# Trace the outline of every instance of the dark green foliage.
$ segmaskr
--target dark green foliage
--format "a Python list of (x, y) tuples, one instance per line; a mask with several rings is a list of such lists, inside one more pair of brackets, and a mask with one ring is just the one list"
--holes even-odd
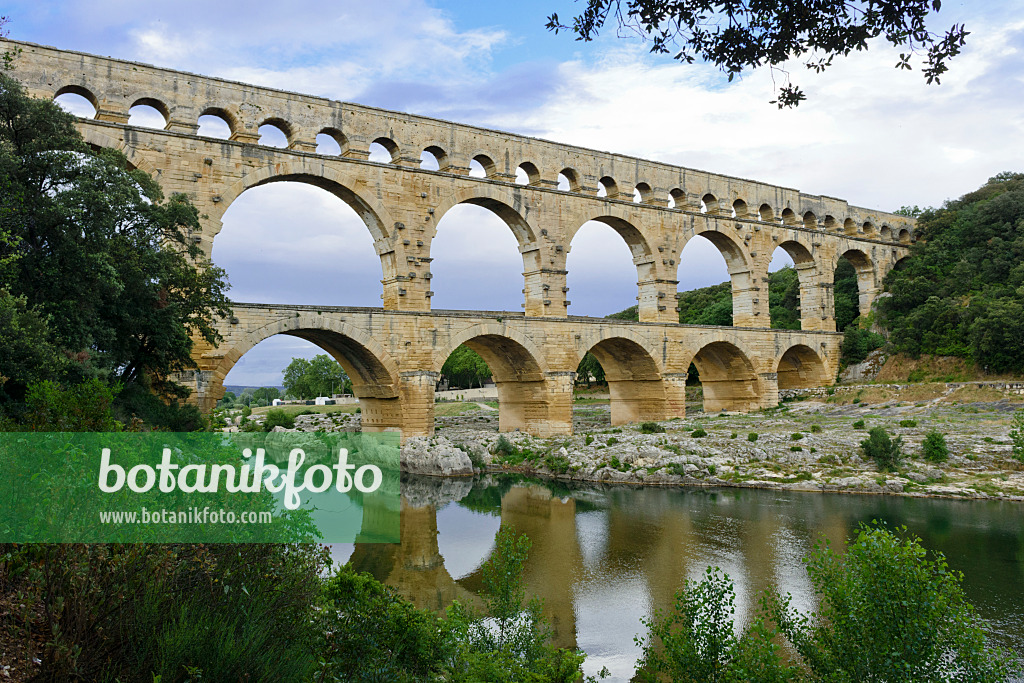
[(690, 436), (693, 438), (702, 438), (707, 436), (707, 432), (703, 429), (698, 427), (692, 431)]
[(507, 456), (511, 455), (517, 451), (515, 445), (510, 442), (505, 435), (500, 434), (495, 445), (491, 450), (492, 454), (502, 456)]
[(466, 388), (481, 387), (485, 381), (491, 378), (491, 371), (484, 360), (475, 351), (464, 345), (459, 345), (446, 360), (440, 373), (448, 379), (451, 387)]
[(759, 439), (758, 433), (754, 432), (750, 432), (752, 433), (748, 433), (747, 440), (750, 442), (755, 442)]
[(544, 463), (547, 468), (554, 473), (563, 474), (569, 471), (571, 464), (570, 460), (567, 457), (558, 455), (549, 455), (545, 457)]
[[(963, 25), (954, 25), (943, 35), (928, 31), (929, 15), (939, 10), (940, 3), (929, 0), (900, 0), (864, 7), (839, 0), (779, 0), (750, 3), (719, 2), (712, 0), (588, 0), (580, 13), (572, 18), (572, 30), (578, 40), (589, 41), (597, 37), (610, 15), (615, 26), (609, 34), (639, 36), (650, 41), (652, 53), (668, 54), (686, 65), (698, 60), (716, 65), (731, 80), (746, 70), (767, 66), (786, 75), (772, 103), (780, 108), (797, 106), (807, 96), (789, 80), (788, 61), (802, 56), (806, 67), (820, 73), (833, 64), (834, 59), (868, 47), (868, 39), (881, 38), (902, 52), (895, 67), (910, 70), (913, 55), (925, 55), (922, 71), (928, 83), (937, 83), (947, 68), (947, 62), (960, 53), (968, 34)], [(546, 27), (556, 32), (569, 29), (556, 14), (549, 15)]]
[(849, 260), (841, 256), (834, 273), (834, 303), (837, 331), (845, 331), (861, 313), (859, 309), (859, 291), (856, 270)]
[(810, 426), (810, 431), (813, 433), (820, 433), (823, 431), (821, 426), (817, 424), (814, 424)]
[(23, 344), (5, 342), (0, 357), (3, 391), (9, 400), (23, 401), (28, 384), (41, 378), (75, 383), (94, 376), (129, 387), (146, 377), (159, 393), (181, 398), (182, 389), (166, 381), (167, 374), (192, 367), (192, 335), (216, 344), (215, 318), (230, 315), (222, 270), (210, 264), (189, 235), (200, 227), (198, 212), (183, 194), (165, 199), (154, 179), (133, 168), (119, 151), (93, 151), (76, 131), (73, 118), (51, 101), (28, 98), (17, 81), (0, 71), (0, 316), (7, 334), (25, 335)]
[(844, 336), (841, 348), (841, 360), (844, 364), (859, 363), (865, 360), (870, 352), (882, 347), (885, 342), (884, 336), (861, 327), (855, 323), (845, 327)]
[(264, 431), (270, 432), (276, 427), (280, 426), (286, 429), (293, 429), (295, 426), (294, 418), (285, 411), (281, 409), (272, 409), (267, 412), (263, 427)]
[(186, 667), (198, 668), (206, 681), (268, 680), (301, 682), (311, 680), (320, 636), (316, 626), (321, 584), (317, 577), (328, 567), (329, 556), (317, 545), (191, 545), (40, 544), (27, 546), (0, 546), (0, 557), (5, 557), (15, 585), (6, 587), (21, 593), (20, 600), (37, 606), (48, 640), (43, 646), (37, 681), (152, 681), (156, 675), (167, 681), (181, 681)]
[(923, 442), (922, 449), (922, 458), (928, 461), (937, 463), (944, 462), (948, 459), (949, 451), (944, 434), (934, 430), (927, 433)]
[(129, 384), (118, 395), (114, 413), (126, 422), (134, 418), (141, 420), (146, 426), (157, 429), (175, 432), (200, 431), (206, 429), (207, 421), (197, 406), (182, 401), (176, 398), (162, 398), (153, 393), (148, 377), (142, 377), (136, 382)]
[(1012, 455), (1019, 461), (1024, 462), (1024, 410), (1018, 410), (1013, 416), (1009, 433), (1012, 444)]
[(874, 461), (881, 471), (895, 471), (902, 459), (902, 437), (897, 437), (894, 441), (883, 427), (874, 427), (869, 431), (868, 438), (861, 442), (861, 448), (865, 456)]
[(912, 258), (903, 262), (886, 277), (886, 289), (893, 295), (880, 301), (879, 308), (891, 333), (890, 340), (898, 350), (917, 358), (921, 353), (960, 356), (994, 372), (1024, 372), (1024, 174), (1004, 173), (991, 178), (983, 187), (937, 209), (925, 210), (918, 220), (919, 241), (912, 247)]
[(616, 437), (609, 437), (606, 442), (607, 447), (608, 446), (612, 446), (620, 442), (619, 441)]
[(851, 426), (855, 429), (864, 429), (866, 425), (864, 420), (863, 419), (855, 421)]
[(322, 680), (341, 680), (356, 683), (376, 681), (410, 681), (429, 680), (440, 675), (448, 659), (448, 652), (451, 646), (443, 622), (431, 612), (417, 609), (393, 590), (375, 580), (368, 574), (355, 572), (347, 565), (340, 569), (328, 580), (326, 588), (325, 625), (331, 635), (326, 642)]
[(592, 353), (587, 352), (578, 364), (577, 373), (577, 381), (585, 381), (589, 389), (593, 381), (599, 384), (605, 384), (605, 374), (603, 368)]
[(36, 381), (59, 378), (66, 373), (65, 367), (70, 361), (62, 354), (54, 343), (49, 332), (47, 320), (38, 310), (29, 306), (25, 297), (15, 297), (5, 290), (0, 288), (0, 397), (4, 396), (7, 382), (12, 381), (11, 389), (17, 395), (23, 395), (24, 386)]
[(26, 409), (20, 420), (19, 428), (9, 424), (8, 428), (44, 432), (103, 432), (122, 431), (123, 425), (114, 418), (112, 410), (116, 392), (99, 380), (93, 379), (79, 384), (63, 387), (52, 381), (29, 384), (25, 403)]
[(790, 450), (794, 452), (800, 452), (804, 449), (800, 446), (795, 445), (790, 447)]
[(899, 426), (906, 428), (912, 428), (917, 427), (917, 421), (912, 419), (905, 419), (899, 421)]
[(941, 552), (929, 557), (919, 540), (901, 529), (895, 534), (883, 526), (861, 526), (855, 539), (847, 545), (845, 555), (835, 552), (820, 542), (806, 562), (810, 579), (820, 600), (816, 615), (804, 615), (789, 607), (789, 598), (777, 599), (771, 616), (791, 643), (814, 680), (831, 682), (876, 681), (926, 682), (933, 681), (994, 682), (1008, 680), (1012, 668), (1007, 654), (986, 645), (983, 624), (963, 595), (961, 573), (950, 570)]
[(801, 329), (800, 317), (799, 278), (797, 271), (793, 267), (787, 266), (769, 274), (769, 310), (772, 328), (797, 330)]
[[(330, 396), (336, 393), (350, 393), (352, 384), (340, 364), (326, 354), (318, 354), (313, 359), (293, 358), (284, 371), (282, 382), (286, 393), (298, 399), (308, 400), (323, 396)], [(252, 391), (251, 400), (256, 401), (262, 398), (271, 400), (279, 396), (271, 396), (269, 387)]]
[(791, 440), (796, 441), (802, 439), (804, 435), (801, 432), (791, 433)]
[(640, 432), (646, 434), (661, 433), (665, 433), (667, 429), (655, 422), (648, 421), (640, 424)]
[(679, 293), (677, 295), (677, 301), (680, 323), (691, 324), (732, 326), (732, 290), (731, 283), (726, 282), (720, 284)]
[(645, 640), (635, 639), (644, 651), (638, 666), (637, 680), (648, 683), (670, 680), (676, 683), (738, 683), (748, 681), (775, 683), (793, 680), (797, 671), (782, 664), (778, 654), (778, 646), (773, 641), (777, 633), (766, 625), (760, 613), (738, 639), (734, 633), (735, 595), (731, 579), (716, 568), (709, 567), (700, 581), (687, 580), (682, 590), (676, 593), (673, 610), (667, 614), (658, 609), (651, 620), (642, 620), (651, 632)]

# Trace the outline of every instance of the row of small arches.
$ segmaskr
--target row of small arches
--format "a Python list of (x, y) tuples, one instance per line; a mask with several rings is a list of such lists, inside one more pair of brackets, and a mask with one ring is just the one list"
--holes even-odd
[[(860, 236), (907, 244), (915, 240), (912, 231), (905, 227), (876, 226), (871, 220), (860, 222), (850, 218), (840, 221), (830, 215), (825, 215), (820, 225), (816, 215), (808, 210), (801, 215), (787, 206), (777, 217), (774, 208), (765, 202), (756, 208), (742, 199), (736, 199), (730, 204), (709, 192), (702, 195), (699, 202), (688, 208), (710, 215), (752, 220), (855, 236)], [(661, 205), (671, 208), (687, 208), (686, 192), (678, 188), (671, 189), (664, 198), (659, 198), (649, 184), (640, 181), (633, 187), (631, 194), (610, 176), (599, 178), (596, 196), (631, 200), (636, 203)], [(544, 185), (540, 170), (533, 162), (525, 161), (515, 169), (514, 177), (502, 174), (491, 156), (480, 152), (470, 159), (467, 171), (471, 177), (511, 180), (517, 184), (532, 186)], [(170, 124), (170, 112), (163, 102), (154, 98), (139, 98), (129, 108), (129, 125), (162, 129)], [(227, 139), (240, 129), (234, 117), (224, 109), (209, 106), (198, 118), (198, 135)], [(65, 86), (54, 97), (73, 113), (84, 118), (93, 118), (98, 110), (98, 99), (82, 86)], [(288, 122), (275, 116), (263, 121), (258, 128), (259, 144), (286, 149), (295, 142), (294, 132)], [(315, 136), (316, 153), (328, 156), (347, 156), (350, 151), (347, 137), (338, 129), (326, 127)], [(400, 163), (401, 149), (393, 139), (381, 136), (369, 145), (367, 160), (379, 163)], [(440, 146), (430, 145), (420, 152), (419, 167), (426, 170), (447, 171), (453, 169), (450, 157)], [(557, 174), (557, 190), (578, 193), (585, 192), (580, 174), (574, 169), (566, 167)]]

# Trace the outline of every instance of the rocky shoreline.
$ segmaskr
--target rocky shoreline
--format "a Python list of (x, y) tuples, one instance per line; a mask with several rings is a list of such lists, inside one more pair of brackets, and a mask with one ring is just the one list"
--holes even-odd
[[(915, 385), (869, 385), (809, 390), (788, 397), (779, 407), (750, 414), (703, 414), (698, 403), (688, 407), (688, 418), (612, 427), (607, 402), (579, 400), (574, 410), (574, 436), (540, 439), (521, 432), (498, 433), (498, 412), (486, 404), (455, 404), (439, 414), (435, 436), (409, 438), (402, 450), (402, 469), (411, 474), (450, 477), (507, 472), (574, 482), (637, 485), (763, 488), (767, 489), (1024, 501), (1024, 464), (1014, 459), (1008, 434), (1013, 413), (1024, 406), (1024, 386), (1004, 383), (931, 384)], [(862, 455), (860, 443), (876, 425), (903, 439), (904, 461), (895, 472), (882, 472)], [(303, 415), (296, 418), (296, 430), (357, 430), (360, 415)], [(946, 462), (936, 463), (922, 460), (921, 445), (926, 433), (933, 430), (944, 434), (951, 454)]]

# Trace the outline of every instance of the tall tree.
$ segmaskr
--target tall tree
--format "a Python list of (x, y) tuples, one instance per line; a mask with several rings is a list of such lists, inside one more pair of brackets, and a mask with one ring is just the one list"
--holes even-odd
[(15, 317), (68, 360), (51, 368), (20, 369), (0, 352), (0, 373), (9, 378), (2, 388), (13, 399), (24, 395), (26, 383), (45, 373), (70, 382), (94, 374), (127, 385), (146, 385), (153, 378), (164, 393), (179, 389), (164, 380), (169, 373), (195, 366), (191, 358), (192, 334), (215, 344), (219, 339), (214, 320), (230, 314), (223, 271), (211, 265), (189, 235), (200, 227), (197, 209), (181, 194), (165, 199), (154, 179), (130, 166), (123, 154), (113, 150), (93, 151), (79, 136), (72, 117), (51, 101), (30, 98), (12, 77), (0, 69), (0, 294)]
[(471, 388), (475, 385), (482, 386), (484, 381), (491, 378), (491, 371), (484, 360), (476, 352), (464, 345), (459, 345), (446, 360), (442, 368), (441, 374), (448, 379), (451, 386), (462, 388)]
[(337, 392), (350, 393), (352, 386), (351, 381), (338, 363), (325, 354), (319, 354), (311, 360), (294, 357), (284, 371), (283, 384), (287, 394), (299, 399), (311, 399), (321, 396), (329, 396)]
[[(910, 70), (913, 56), (923, 54), (925, 79), (929, 83), (938, 83), (950, 60), (960, 52), (967, 34), (963, 25), (954, 25), (941, 35), (928, 30), (929, 15), (940, 10), (940, 0), (762, 0), (754, 3), (737, 0), (587, 0), (585, 9), (573, 18), (571, 30), (579, 41), (592, 41), (611, 17), (616, 26), (651, 41), (651, 53), (671, 54), (680, 62), (691, 63), (698, 59), (718, 66), (731, 79), (745, 70), (767, 66), (786, 75), (775, 102), (780, 108), (796, 106), (806, 97), (799, 87), (791, 83), (783, 67), (789, 59), (804, 57), (806, 67), (819, 73), (831, 65), (836, 57), (867, 49), (870, 40), (878, 37), (903, 50), (895, 67)], [(547, 28), (556, 32), (569, 29), (554, 12), (548, 18)]]

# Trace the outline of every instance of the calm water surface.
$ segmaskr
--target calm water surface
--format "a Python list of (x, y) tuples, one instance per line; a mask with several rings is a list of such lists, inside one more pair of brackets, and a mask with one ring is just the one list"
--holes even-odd
[(617, 681), (631, 678), (639, 652), (632, 638), (645, 632), (640, 620), (671, 606), (673, 595), (687, 578), (698, 578), (709, 564), (718, 566), (734, 579), (738, 622), (749, 620), (758, 592), (771, 586), (792, 594), (798, 609), (812, 609), (816, 603), (802, 561), (820, 538), (840, 547), (859, 523), (877, 519), (906, 527), (921, 538), (926, 548), (943, 552), (952, 568), (963, 571), (966, 596), (991, 626), (994, 641), (1024, 656), (1024, 505), (1002, 502), (785, 492), (745, 489), (699, 489), (571, 487), (539, 480), (488, 478), (478, 482), (415, 478), (403, 482), (401, 544), (363, 544), (334, 546), (334, 556), (392, 586), (418, 606), (441, 610), (453, 601), (475, 602), (481, 588), (480, 566), (490, 554), (498, 528), (508, 524), (531, 537), (532, 548), (526, 568), (527, 593), (542, 597), (559, 646), (582, 648), (588, 655), (585, 670), (592, 674), (606, 665)]

